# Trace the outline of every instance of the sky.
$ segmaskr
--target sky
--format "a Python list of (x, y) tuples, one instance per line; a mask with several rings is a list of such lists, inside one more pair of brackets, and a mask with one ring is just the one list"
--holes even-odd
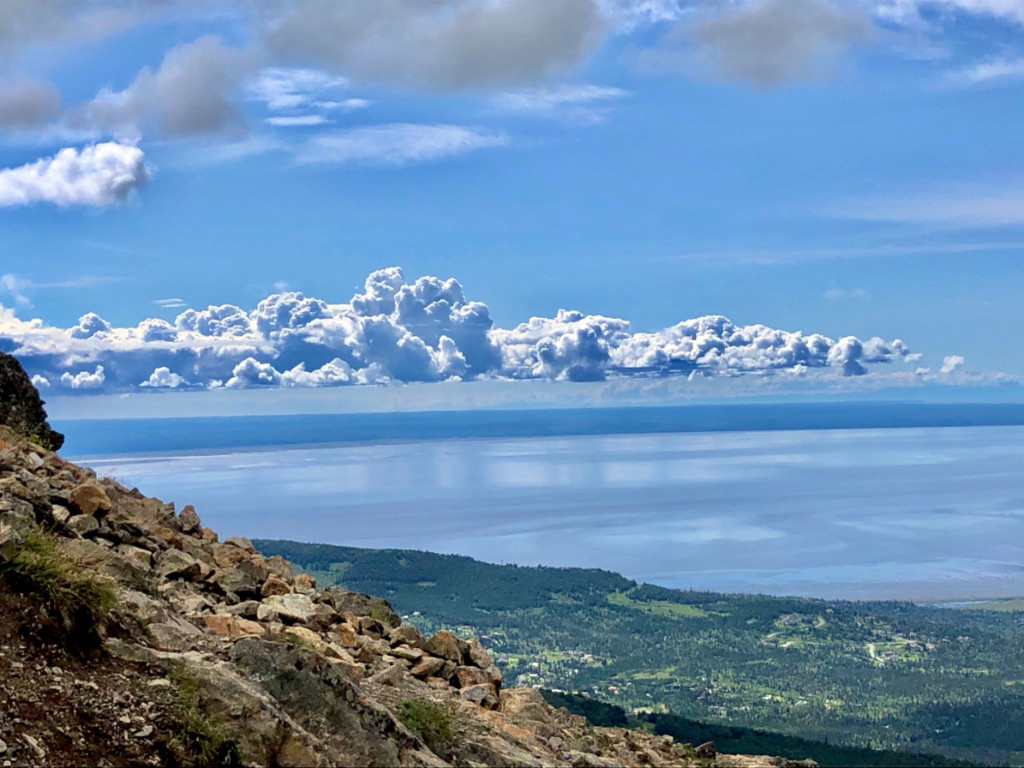
[(833, 392), (858, 387), (1019, 385), (1024, 376), (1024, 0), (351, 0), (170, 2), (6, 0), (0, 6), (0, 349), (17, 354), (48, 399), (87, 396), (151, 392), (274, 389), (284, 398), (298, 390), (439, 381), (452, 402), (465, 399), (467, 381), (597, 382), (672, 378), (675, 388), (754, 394), (797, 380)]

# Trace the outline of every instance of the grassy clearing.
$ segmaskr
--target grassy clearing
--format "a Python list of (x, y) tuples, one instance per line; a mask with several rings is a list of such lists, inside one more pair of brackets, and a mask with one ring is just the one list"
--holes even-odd
[(671, 619), (679, 619), (702, 618), (707, 617), (708, 613), (692, 605), (667, 601), (641, 601), (633, 599), (628, 593), (618, 592), (607, 593), (606, 599), (610, 604), (633, 609)]
[(211, 768), (215, 766), (241, 766), (241, 757), (236, 743), (225, 735), (223, 726), (211, 718), (204, 705), (198, 682), (184, 670), (179, 668), (172, 671), (169, 677), (174, 687), (176, 712), (179, 723), (179, 729), (168, 745), (177, 763), (186, 768)]
[(0, 563), (0, 574), (11, 588), (23, 594), (37, 597), (48, 612), (57, 622), (66, 639), (76, 644), (90, 645), (98, 641), (98, 631), (116, 604), (116, 593), (111, 582), (85, 569), (60, 552), (55, 538), (38, 530), (30, 529), (24, 533), (24, 543), (16, 549), (10, 559)]
[(430, 750), (443, 758), (450, 750), (453, 740), (451, 714), (443, 705), (421, 700), (409, 700), (402, 703), (399, 708), (398, 719), (411, 731), (419, 737)]

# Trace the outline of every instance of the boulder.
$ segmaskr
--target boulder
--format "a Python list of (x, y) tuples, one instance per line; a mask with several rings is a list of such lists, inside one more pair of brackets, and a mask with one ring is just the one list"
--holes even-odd
[(414, 676), (420, 678), (425, 678), (435, 676), (442, 670), (445, 664), (445, 660), (431, 656), (424, 656), (410, 669), (410, 673)]
[(302, 573), (294, 576), (294, 585), (297, 590), (314, 590), (316, 587), (316, 581), (314, 577), (308, 574)]
[(401, 619), (386, 600), (355, 592), (339, 587), (331, 587), (322, 591), (322, 600), (331, 604), (340, 614), (350, 611), (358, 616), (371, 616), (387, 626), (396, 627), (401, 624)]
[(461, 688), (467, 688), (478, 685), (490, 685), (492, 682), (488, 673), (481, 669), (471, 666), (460, 666), (455, 669), (454, 679), (456, 687)]
[(73, 508), (80, 514), (95, 516), (110, 511), (113, 505), (107, 493), (101, 485), (95, 480), (90, 480), (75, 487), (71, 492), (70, 499)]
[(271, 573), (285, 580), (292, 578), (292, 570), (290, 565), (284, 558), (279, 555), (275, 555), (266, 559), (266, 563)]
[(222, 569), (229, 569), (250, 558), (250, 554), (244, 549), (227, 542), (213, 549), (213, 559), (216, 566)]
[(468, 663), (480, 668), (485, 669), (494, 665), (493, 659), (487, 651), (482, 646), (477, 638), (472, 638), (467, 642), (468, 650)]
[(210, 615), (202, 617), (209, 630), (217, 635), (225, 637), (238, 637), (258, 635), (264, 635), (266, 631), (262, 624), (235, 616), (225, 615)]
[(155, 572), (162, 579), (182, 579), (188, 581), (193, 581), (199, 578), (203, 572), (203, 566), (193, 557), (177, 549), (169, 549), (160, 553), (156, 560)]
[(79, 514), (69, 518), (66, 525), (69, 530), (78, 535), (83, 537), (96, 532), (99, 528), (99, 523), (93, 515), (89, 514)]
[(487, 684), (479, 684), (467, 687), (460, 690), (460, 695), (463, 699), (471, 702), (486, 709), (497, 709), (499, 702), (497, 693), (491, 685)]
[(24, 541), (21, 535), (9, 525), (0, 523), (0, 562), (8, 561), (12, 559), (20, 548)]
[(458, 665), (463, 665), (464, 651), (468, 651), (467, 643), (446, 630), (440, 630), (424, 644), (423, 648), (432, 655), (452, 661)]
[(392, 646), (396, 646), (404, 644), (417, 649), (423, 648), (426, 641), (418, 630), (414, 627), (410, 625), (403, 625), (389, 628), (387, 634), (389, 640)]
[(695, 750), (695, 754), (698, 759), (705, 760), (714, 760), (716, 757), (716, 749), (714, 743), (710, 740), (699, 745)]
[(261, 597), (268, 597), (274, 595), (284, 595), (292, 592), (291, 586), (282, 578), (272, 571), (263, 584), (260, 591)]
[(219, 571), (215, 573), (211, 580), (215, 584), (227, 595), (237, 596), (241, 600), (260, 597), (261, 587), (267, 576), (265, 567), (250, 560), (246, 560), (239, 563), (236, 567)]
[(304, 623), (316, 617), (316, 606), (308, 596), (299, 594), (289, 594), (287, 595), (273, 595), (262, 600), (262, 605), (271, 610), (287, 623)]
[(179, 525), (183, 533), (194, 533), (200, 526), (200, 519), (195, 509), (192, 505), (186, 505), (182, 510), (179, 516)]
[(250, 539), (245, 537), (233, 536), (225, 540), (225, 544), (237, 547), (249, 554), (255, 554), (255, 549)]
[(342, 622), (332, 627), (330, 631), (336, 637), (338, 642), (345, 648), (356, 648), (359, 644), (359, 639), (358, 631), (350, 624), (346, 622)]
[(423, 650), (405, 645), (399, 645), (391, 649), (390, 654), (400, 659), (404, 659), (411, 662), (417, 662), (426, 655)]

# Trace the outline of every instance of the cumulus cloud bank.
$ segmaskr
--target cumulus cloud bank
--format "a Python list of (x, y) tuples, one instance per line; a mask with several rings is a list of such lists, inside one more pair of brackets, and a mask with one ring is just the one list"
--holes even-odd
[(30, 374), (49, 384), (52, 391), (70, 393), (266, 387), (328, 387), (395, 382), (423, 382), (488, 378), (598, 381), (616, 377), (687, 377), (804, 376), (816, 371), (851, 377), (866, 374), (869, 366), (916, 358), (902, 341), (848, 336), (835, 340), (820, 334), (781, 330), (762, 325), (737, 325), (721, 315), (693, 318), (656, 332), (634, 332), (625, 319), (561, 309), (554, 317), (535, 317), (510, 329), (494, 328), (487, 304), (467, 298), (458, 280), (425, 276), (409, 282), (400, 268), (392, 267), (370, 273), (362, 291), (343, 304), (288, 291), (270, 295), (250, 310), (231, 304), (185, 309), (172, 322), (150, 317), (133, 327), (114, 327), (96, 313), (88, 313), (69, 329), (18, 318), (13, 310), (0, 308), (0, 348), (18, 355)]
[(60, 150), (55, 156), (18, 167), (0, 170), (0, 207), (18, 206), (40, 202), (48, 202), (63, 207), (80, 205), (84, 206), (105, 207), (125, 199), (130, 193), (143, 185), (148, 176), (142, 151), (136, 146), (109, 142), (85, 147), (80, 150), (69, 148)]

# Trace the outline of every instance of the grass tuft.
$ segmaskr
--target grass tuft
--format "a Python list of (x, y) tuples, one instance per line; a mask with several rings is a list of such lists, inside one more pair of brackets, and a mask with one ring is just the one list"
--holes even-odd
[(398, 719), (411, 731), (419, 737), (430, 750), (442, 758), (449, 752), (453, 742), (453, 735), (451, 725), (451, 714), (443, 705), (421, 700), (409, 700), (402, 703), (399, 708)]
[(174, 756), (176, 763), (186, 768), (212, 768), (216, 766), (241, 766), (241, 756), (236, 742), (226, 737), (222, 726), (214, 721), (206, 711), (197, 680), (181, 668), (176, 668), (168, 675), (174, 687), (175, 705), (179, 728), (175, 736), (170, 739), (168, 746)]
[(56, 538), (35, 528), (23, 532), (24, 543), (15, 550), (10, 558), (0, 562), (0, 574), (11, 589), (39, 599), (46, 610), (57, 622), (66, 640), (76, 644), (93, 645), (100, 639), (98, 632), (118, 601), (112, 582), (83, 568), (59, 551)]

